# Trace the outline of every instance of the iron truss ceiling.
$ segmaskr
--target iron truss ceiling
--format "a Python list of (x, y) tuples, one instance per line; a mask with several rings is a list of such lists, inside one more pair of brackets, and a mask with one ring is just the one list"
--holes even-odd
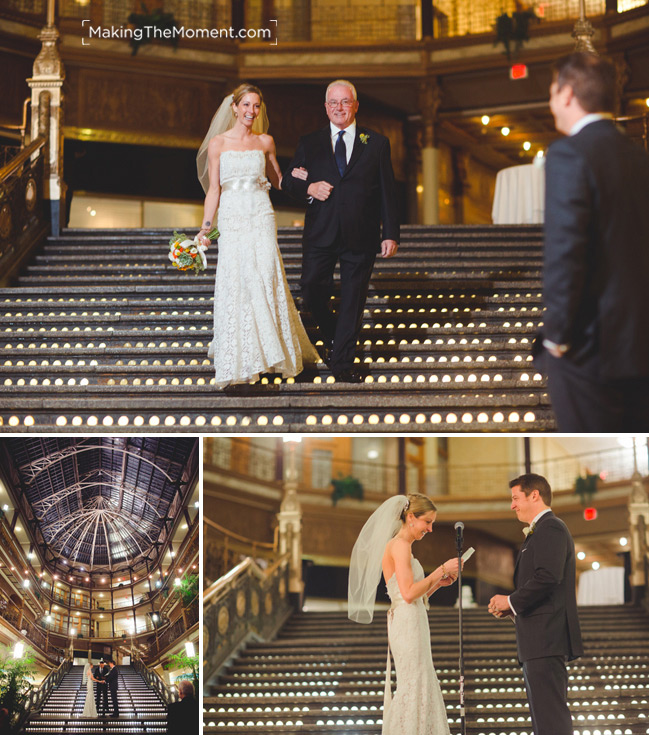
[(189, 489), (183, 476), (197, 440), (190, 438), (120, 437), (57, 438), (40, 437), (7, 440), (8, 449), (21, 485), (13, 490), (25, 500), (36, 540), (44, 542), (47, 559), (63, 560), (86, 571), (132, 567), (145, 558), (155, 563), (160, 542), (171, 526)]

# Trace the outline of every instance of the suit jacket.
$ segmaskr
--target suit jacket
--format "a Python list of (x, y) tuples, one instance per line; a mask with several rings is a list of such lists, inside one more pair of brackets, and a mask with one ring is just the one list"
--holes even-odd
[(183, 735), (186, 733), (195, 733), (199, 731), (199, 709), (197, 700), (192, 696), (185, 696), (183, 699), (168, 705), (168, 735)]
[(115, 692), (118, 688), (118, 671), (116, 665), (108, 671), (104, 677), (110, 690)]
[[(389, 141), (385, 136), (357, 125), (352, 154), (342, 178), (338, 170), (332, 147), (330, 126), (301, 138), (294, 157), (282, 179), (282, 188), (298, 200), (308, 202), (307, 187), (312, 183), (325, 180), (334, 186), (328, 199), (323, 202), (315, 199), (307, 205), (303, 238), (303, 248), (327, 248), (335, 243), (340, 232), (344, 249), (369, 252), (380, 251), (381, 241), (387, 239), (399, 241), (399, 227), (395, 180), (391, 162)], [(306, 182), (291, 175), (292, 169), (305, 167), (309, 174)]]
[(550, 511), (541, 517), (537, 523), (534, 532), (527, 537), (517, 558), (514, 576), (515, 592), (510, 595), (510, 602), (516, 612), (515, 620), (519, 662), (524, 662), (530, 659), (561, 655), (571, 660), (582, 655), (583, 651), (576, 601), (576, 583), (574, 543), (566, 525)]
[(99, 665), (93, 668), (93, 676), (95, 679), (102, 680), (106, 678), (106, 674), (108, 673), (109, 667), (105, 665), (102, 670)]
[(543, 335), (555, 343), (573, 345), (564, 357), (578, 365), (594, 362), (599, 379), (610, 379), (649, 376), (649, 332), (646, 325), (649, 302), (647, 279), (649, 272), (649, 155), (636, 143), (631, 141), (608, 120), (600, 120), (587, 125), (578, 134), (555, 141), (549, 148), (546, 165), (545, 245), (544, 260), (544, 299), (546, 307)]

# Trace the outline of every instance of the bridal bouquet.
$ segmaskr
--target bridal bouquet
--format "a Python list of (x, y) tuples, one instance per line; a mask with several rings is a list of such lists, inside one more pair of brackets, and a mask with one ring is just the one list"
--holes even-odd
[[(207, 247), (199, 241), (198, 235), (190, 240), (185, 234), (174, 231), (173, 236), (169, 242), (169, 259), (175, 267), (182, 271), (191, 270), (197, 275), (206, 268), (207, 264), (206, 254)], [(212, 242), (219, 237), (219, 230), (215, 227), (204, 236)]]

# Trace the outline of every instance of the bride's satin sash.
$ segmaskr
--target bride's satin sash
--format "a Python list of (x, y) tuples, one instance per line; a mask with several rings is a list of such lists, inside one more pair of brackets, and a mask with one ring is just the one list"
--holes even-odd
[(248, 177), (239, 177), (223, 182), (221, 186), (221, 192), (232, 191), (248, 191), (263, 190), (268, 191), (271, 187), (270, 181), (262, 176), (252, 176)]

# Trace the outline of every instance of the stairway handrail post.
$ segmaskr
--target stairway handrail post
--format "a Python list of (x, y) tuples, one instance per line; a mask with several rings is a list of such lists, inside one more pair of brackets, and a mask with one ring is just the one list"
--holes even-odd
[(457, 533), (456, 538), (458, 561), (458, 614), (459, 636), (459, 700), (461, 735), (466, 735), (465, 689), (465, 678), (463, 642), (463, 606), (462, 583), (462, 564), (463, 542), (463, 534)]
[(47, 132), (48, 144), (45, 149), (47, 154), (44, 170), (44, 198), (49, 200), (50, 208), (52, 233), (56, 238), (60, 233), (63, 208), (61, 204), (65, 202), (65, 184), (63, 178), (63, 96), (62, 88), (65, 78), (65, 72), (58, 48), (60, 34), (54, 23), (54, 0), (48, 0), (48, 24), (42, 29), (38, 37), (43, 45), (33, 65), (32, 77), (27, 79), (31, 92), (32, 121), (31, 126), (31, 139), (35, 140), (42, 132), (44, 127)]

